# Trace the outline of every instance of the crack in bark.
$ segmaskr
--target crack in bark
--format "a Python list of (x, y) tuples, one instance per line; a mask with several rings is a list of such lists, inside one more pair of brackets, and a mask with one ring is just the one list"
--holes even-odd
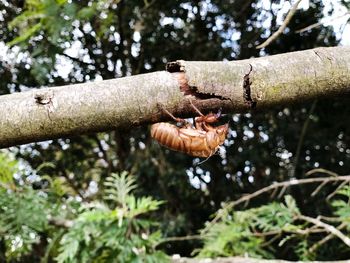
[(332, 63), (333, 58), (330, 56), (326, 54), (322, 54), (322, 50), (314, 50), (315, 55), (318, 56), (321, 61), (323, 61), (322, 56), (327, 59), (328, 59), (329, 62)]
[(184, 72), (179, 72), (181, 73), (177, 73), (177, 78), (180, 85), (180, 91), (184, 93), (185, 97), (187, 95), (191, 95), (198, 99), (202, 100), (211, 99), (230, 100), (231, 102), (231, 99), (214, 93), (208, 93), (200, 92), (196, 86), (190, 86), (188, 83), (188, 81)]
[(249, 106), (252, 109), (256, 108), (256, 106), (257, 102), (252, 99), (251, 94), (251, 86), (252, 82), (250, 79), (250, 75), (253, 69), (252, 65), (250, 63), (250, 69), (248, 73), (244, 75), (243, 80), (243, 97), (245, 104)]
[[(203, 100), (208, 99), (212, 99), (214, 98), (222, 100), (231, 100), (230, 98), (226, 98), (226, 97), (219, 95), (214, 94), (216, 93), (207, 93), (199, 92), (197, 87), (193, 86), (189, 86), (189, 94), (187, 95), (192, 95), (199, 99)], [(185, 94), (186, 96), (186, 93)]]

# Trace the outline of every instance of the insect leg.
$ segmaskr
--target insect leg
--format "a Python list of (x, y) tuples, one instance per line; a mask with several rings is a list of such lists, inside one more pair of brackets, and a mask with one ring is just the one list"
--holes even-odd
[(185, 126), (191, 126), (191, 124), (189, 122), (184, 119), (175, 117), (172, 113), (170, 113), (167, 109), (163, 108), (163, 109), (165, 112), (166, 113), (175, 121), (184, 125)]
[(189, 100), (191, 105), (200, 116), (204, 116), (204, 114), (193, 104), (192, 100)]
[(194, 105), (191, 99), (189, 100), (191, 105), (194, 109), (200, 116), (201, 117), (197, 117), (193, 119), (196, 121), (194, 121), (196, 129), (201, 130), (206, 130), (203, 127), (203, 125), (205, 121), (206, 116)]

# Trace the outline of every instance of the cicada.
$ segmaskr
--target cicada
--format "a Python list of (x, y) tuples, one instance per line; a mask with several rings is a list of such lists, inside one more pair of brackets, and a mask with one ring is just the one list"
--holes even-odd
[(165, 112), (173, 118), (177, 122), (181, 124), (179, 127), (173, 124), (163, 122), (154, 124), (151, 127), (151, 137), (157, 141), (162, 145), (173, 150), (182, 152), (192, 156), (209, 158), (211, 156), (216, 153), (220, 146), (224, 143), (229, 127), (228, 123), (218, 126), (213, 126), (218, 120), (221, 115), (221, 110), (217, 114), (211, 113), (205, 115), (200, 112), (191, 102), (191, 104), (198, 113), (200, 115), (194, 119), (194, 125), (193, 125), (184, 119), (174, 117), (169, 111), (165, 110)]

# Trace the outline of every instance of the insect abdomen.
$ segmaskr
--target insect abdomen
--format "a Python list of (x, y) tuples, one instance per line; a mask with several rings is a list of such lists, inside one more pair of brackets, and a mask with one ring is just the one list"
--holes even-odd
[(187, 148), (184, 140), (180, 137), (179, 136), (179, 128), (174, 125), (167, 123), (156, 123), (151, 126), (151, 137), (158, 141), (162, 145), (177, 151), (186, 152), (187, 154)]
[(171, 149), (174, 150), (186, 153), (193, 156), (200, 157), (208, 157), (215, 153), (217, 147), (211, 148), (207, 141), (207, 133), (206, 132), (193, 129), (189, 128), (179, 128), (174, 125), (167, 123), (157, 123), (152, 125), (151, 130), (151, 136), (156, 140), (162, 145)]

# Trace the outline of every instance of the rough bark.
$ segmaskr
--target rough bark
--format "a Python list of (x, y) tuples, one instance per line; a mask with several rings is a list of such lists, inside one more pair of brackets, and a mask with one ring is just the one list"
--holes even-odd
[(177, 116), (188, 116), (195, 113), (189, 105), (189, 99), (203, 111), (215, 110), (221, 107), (227, 112), (243, 112), (253, 108), (257, 111), (275, 105), (287, 105), (293, 102), (303, 102), (316, 97), (329, 97), (337, 95), (347, 96), (350, 92), (350, 47), (335, 47), (331, 48), (322, 48), (238, 61), (226, 62), (195, 62), (179, 61), (167, 64), (167, 71), (163, 71), (104, 81), (47, 88), (0, 96), (0, 148), (61, 137), (135, 126), (170, 119), (161, 108), (166, 108)]

